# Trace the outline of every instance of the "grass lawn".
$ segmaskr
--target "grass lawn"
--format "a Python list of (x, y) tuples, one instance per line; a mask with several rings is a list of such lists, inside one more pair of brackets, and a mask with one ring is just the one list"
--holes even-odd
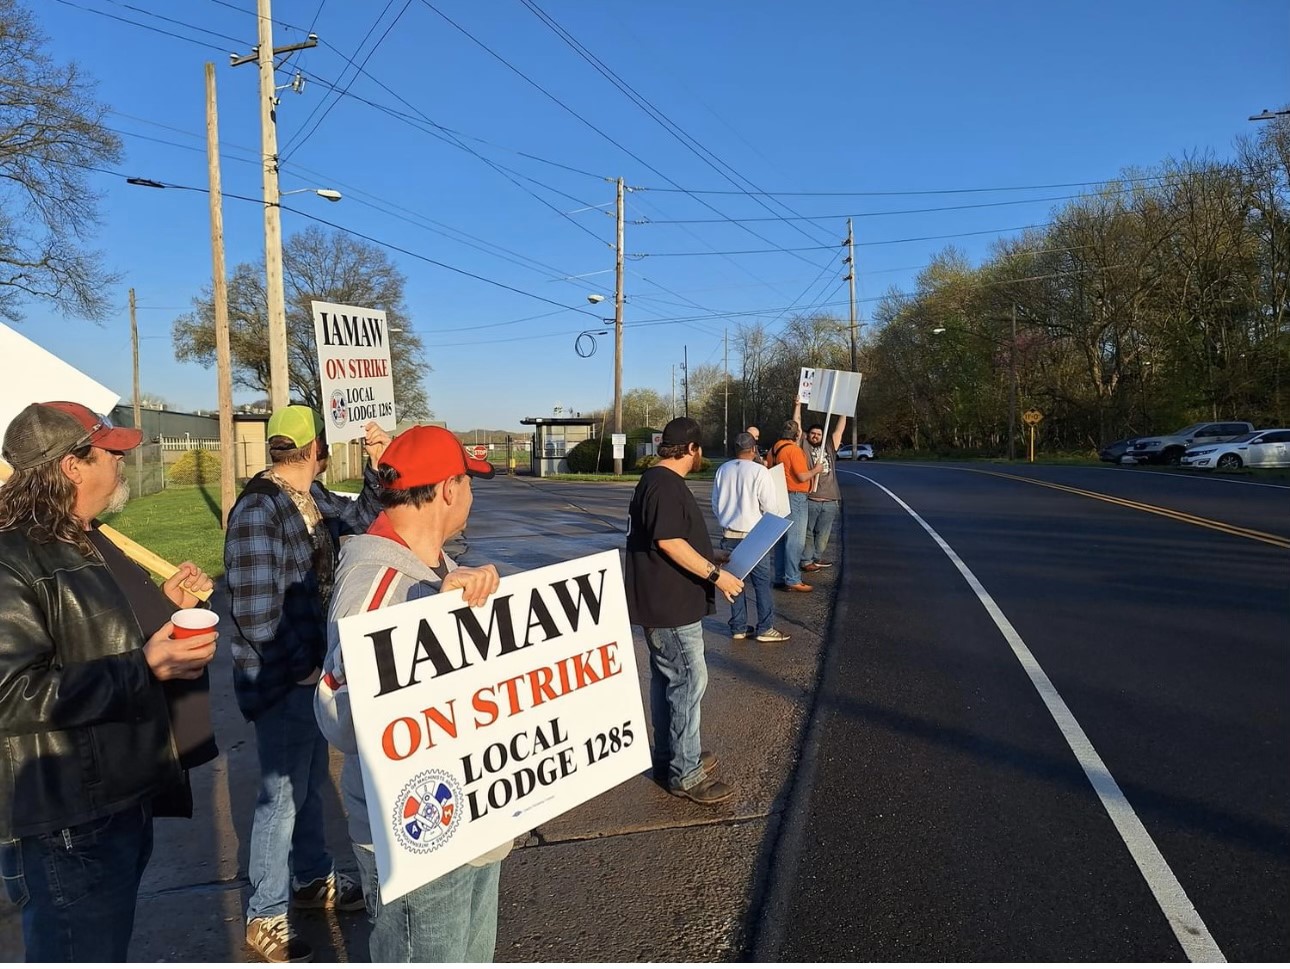
[(213, 577), (222, 576), (224, 535), (220, 522), (220, 497), (219, 484), (199, 486), (171, 486), (159, 493), (132, 499), (123, 512), (103, 517), (104, 522), (175, 565), (191, 560)]

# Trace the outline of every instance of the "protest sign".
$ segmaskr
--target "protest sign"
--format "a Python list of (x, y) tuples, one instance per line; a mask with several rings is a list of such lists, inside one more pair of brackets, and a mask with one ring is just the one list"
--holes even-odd
[(739, 543), (725, 567), (728, 572), (743, 580), (770, 551), (790, 527), (790, 519), (767, 512), (763, 514), (757, 523)]
[(799, 386), (797, 396), (797, 400), (806, 405), (811, 403), (815, 385), (817, 372), (815, 368), (802, 367), (800, 375)]
[(651, 761), (618, 552), (606, 552), (505, 577), (485, 606), (472, 610), (454, 591), (340, 619), (338, 626), (372, 832), (382, 899), (386, 904), (649, 768)]
[(851, 414), (855, 412), (862, 375), (858, 373), (833, 370), (821, 370), (817, 372), (813, 395), (811, 409), (815, 411), (830, 414)]
[(375, 421), (384, 429), (392, 433), (396, 430), (396, 422), (388, 325), (384, 311), (312, 300), (324, 416), (329, 442), (363, 439), (365, 423)]

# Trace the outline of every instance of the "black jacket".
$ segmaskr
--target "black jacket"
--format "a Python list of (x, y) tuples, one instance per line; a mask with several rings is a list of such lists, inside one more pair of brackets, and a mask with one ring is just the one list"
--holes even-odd
[(142, 651), (145, 640), (131, 607), (105, 565), (64, 542), (31, 543), (20, 529), (0, 531), (0, 769), (0, 840), (55, 831), (126, 809), (184, 781), (171, 732), (165, 694), (148, 667)]

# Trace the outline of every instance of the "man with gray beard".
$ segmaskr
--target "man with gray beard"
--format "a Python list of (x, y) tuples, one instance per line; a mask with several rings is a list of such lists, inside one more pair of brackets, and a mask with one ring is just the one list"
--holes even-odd
[(213, 587), (208, 575), (187, 562), (159, 588), (141, 568), (130, 561), (99, 531), (98, 515), (124, 505), (129, 493), (122, 472), (123, 456), (142, 441), (139, 430), (119, 428), (79, 403), (57, 401), (28, 405), (4, 432), (3, 456), (14, 472), (0, 490), (0, 741), (6, 752), (0, 779), (0, 865), (9, 897), (20, 907), (27, 961), (92, 963), (127, 960), (139, 884), (151, 853), (153, 815), (192, 813), (186, 769), (215, 756), (213, 739), (200, 750), (182, 750), (170, 709), (171, 687), (203, 677), (215, 651), (216, 632), (174, 640), (172, 611), (193, 606)]

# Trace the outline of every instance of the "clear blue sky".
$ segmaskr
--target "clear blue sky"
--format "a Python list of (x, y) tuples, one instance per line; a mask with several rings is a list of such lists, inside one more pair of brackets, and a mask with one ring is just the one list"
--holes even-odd
[[(518, 427), (520, 417), (603, 406), (612, 396), (612, 336), (587, 360), (574, 354), (574, 335), (613, 313), (610, 299), (592, 309), (584, 295), (613, 292), (613, 177), (645, 190), (628, 195), (625, 386), (669, 390), (673, 363), (720, 363), (723, 326), (823, 308), (846, 316), (840, 249), (783, 250), (840, 243), (848, 214), (856, 217), (861, 318), (888, 287), (904, 288), (933, 253), (951, 242), (977, 260), (1008, 229), (1043, 222), (1060, 202), (1040, 201), (947, 211), (878, 215), (895, 210), (1040, 199), (1076, 189), (940, 195), (786, 196), (761, 202), (745, 194), (691, 196), (667, 189), (736, 190), (699, 156), (705, 150), (762, 190), (774, 192), (905, 192), (1095, 181), (1190, 152), (1228, 157), (1234, 137), (1253, 132), (1247, 115), (1290, 103), (1290, 5), (1282, 0), (1091, 0), (1044, 3), (935, 1), (899, 3), (652, 0), (646, 3), (539, 0), (540, 8), (703, 148), (692, 152), (615, 88), (519, 0), (274, 0), (275, 46), (298, 41), (311, 22), (323, 43), (291, 62), (323, 81), (281, 96), (282, 188), (337, 187), (347, 196), (337, 205), (303, 194), (290, 204), (355, 231), (560, 305), (551, 305), (393, 251), (433, 372), (426, 378), (432, 408), (453, 427)], [(228, 66), (228, 51), (247, 52), (256, 38), (255, 0), (28, 0), (51, 39), (52, 54), (93, 74), (127, 147), (122, 172), (179, 184), (204, 185), (203, 62), (217, 63), (225, 192), (258, 196), (256, 68)], [(169, 325), (211, 278), (206, 196), (131, 187), (112, 177), (94, 176), (106, 218), (97, 242), (123, 280), (112, 296), (121, 310), (102, 328), (31, 306), (21, 331), (128, 397), (131, 368), (126, 288), (139, 293), (143, 386), (184, 410), (215, 405), (214, 373), (173, 362)], [(370, 53), (349, 93), (451, 129), (475, 155), (352, 98), (341, 98), (297, 150), (292, 150), (311, 112), (332, 102), (326, 84), (343, 88)], [(259, 205), (228, 199), (224, 207), (229, 264), (263, 259)], [(436, 8), (549, 93), (550, 98), (445, 20)], [(818, 222), (720, 221), (789, 214), (785, 206)], [(985, 231), (960, 238), (890, 244), (890, 240)], [(750, 249), (776, 251), (743, 255), (668, 255)], [(123, 17), (188, 39), (168, 36), (100, 15)], [(309, 224), (287, 212), (286, 234)]]

